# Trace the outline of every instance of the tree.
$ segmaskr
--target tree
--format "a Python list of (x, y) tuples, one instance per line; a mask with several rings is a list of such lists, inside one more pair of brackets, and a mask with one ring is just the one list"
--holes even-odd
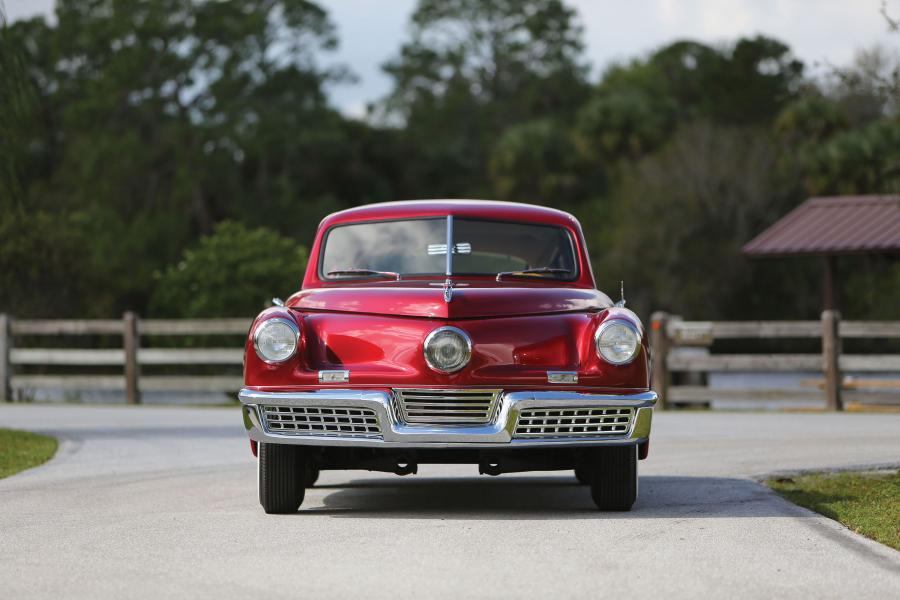
[(387, 63), (384, 68), (394, 81), (393, 90), (380, 107), (386, 121), (403, 123), (407, 136), (425, 141), (420, 150), (421, 169), (432, 194), (463, 194), (483, 190), (491, 142), (509, 126), (538, 118), (572, 116), (587, 95), (586, 69), (582, 62), (582, 29), (573, 10), (558, 0), (500, 0), (494, 3), (477, 0), (421, 0), (412, 16), (412, 39), (402, 46), (399, 56)]
[(781, 314), (810, 315), (818, 309), (817, 279), (808, 276), (807, 263), (782, 262), (777, 264), (750, 261), (740, 253), (741, 246), (786, 212), (797, 200), (795, 188), (781, 180), (775, 165), (779, 155), (768, 133), (758, 128), (721, 127), (704, 121), (682, 127), (660, 151), (647, 157), (625, 172), (613, 195), (614, 212), (606, 217), (614, 224), (606, 236), (592, 240), (593, 264), (602, 286), (621, 279), (631, 283), (628, 304), (645, 315), (653, 309), (667, 309), (686, 318), (722, 319), (771, 314), (774, 305)]
[(818, 145), (833, 135), (845, 129), (848, 125), (848, 119), (838, 104), (833, 100), (826, 97), (817, 91), (813, 91), (786, 106), (774, 121), (774, 127), (779, 136), (787, 143), (793, 145)]
[(548, 119), (529, 122), (508, 128), (494, 146), (490, 161), (490, 168), (493, 188), (498, 198), (504, 199), (535, 202), (556, 206), (568, 206), (583, 200), (587, 185), (594, 179), (582, 161), (572, 138), (566, 129), (554, 121)]
[(583, 28), (577, 23), (575, 11), (558, 0), (503, 0), (488, 3), (477, 0), (421, 0), (412, 17), (412, 40), (402, 47), (400, 56), (387, 64), (384, 69), (395, 79), (395, 88), (389, 99), (389, 108), (399, 111), (402, 117), (413, 118), (417, 109), (449, 99), (456, 92), (461, 92), (473, 102), (513, 110), (502, 115), (507, 122), (516, 122), (540, 112), (558, 112), (565, 107), (575, 107), (583, 95), (570, 92), (584, 92), (585, 67), (581, 62)]
[(22, 52), (15, 36), (11, 33), (0, 3), (0, 211), (6, 212), (23, 209), (22, 179), (25, 158), (27, 133), (25, 127), (32, 117), (32, 108), (34, 100), (34, 93), (27, 76)]
[[(197, 234), (210, 232), (215, 221), (230, 217), (275, 226), (285, 233), (310, 235), (323, 209), (343, 207), (347, 199), (334, 197), (334, 181), (344, 158), (348, 131), (342, 118), (327, 105), (323, 85), (342, 78), (343, 70), (319, 68), (316, 55), (335, 46), (334, 29), (322, 7), (305, 0), (235, 0), (228, 2), (196, 2), (189, 0), (60, 0), (56, 7), (57, 22), (52, 26), (37, 18), (10, 26), (15, 46), (23, 50), (25, 70), (36, 95), (29, 118), (18, 120), (25, 133), (16, 147), (24, 157), (23, 202), (31, 209), (76, 222), (89, 243), (84, 251), (97, 279), (106, 282), (103, 292), (109, 311), (144, 310), (152, 287), (152, 273), (172, 262)], [(346, 178), (358, 189), (366, 186), (356, 178)]]
[(631, 160), (639, 158), (653, 151), (668, 137), (674, 125), (676, 107), (674, 102), (666, 96), (652, 96), (643, 90), (627, 87), (621, 89), (605, 90), (599, 92), (579, 111), (576, 128), (577, 134), (587, 154), (600, 163), (608, 166), (621, 160)]
[(289, 294), (299, 288), (307, 260), (307, 251), (305, 247), (266, 228), (249, 229), (238, 223), (226, 221), (218, 224), (212, 234), (202, 238), (196, 246), (185, 251), (181, 260), (155, 276), (157, 283), (151, 301), (151, 313), (158, 316), (213, 317), (251, 316), (267, 306), (273, 296)]
[(782, 42), (762, 36), (749, 39), (743, 38), (735, 44), (721, 70), (717, 72), (710, 105), (712, 116), (722, 121), (736, 124), (765, 122), (772, 119), (780, 112), (781, 108), (795, 97), (802, 83), (803, 63), (793, 57), (789, 47)]
[[(316, 50), (334, 47), (333, 29), (321, 7), (303, 0), (285, 0), (216, 2), (119, 0), (63, 0), (57, 4), (58, 24), (50, 41), (58, 51), (45, 88), (64, 102), (61, 119), (69, 140), (63, 161), (71, 163), (73, 177), (85, 178), (77, 188), (112, 196), (108, 205), (118, 205), (125, 219), (149, 210), (159, 211), (161, 202), (190, 220), (196, 229), (204, 233), (227, 212), (227, 189), (253, 149), (245, 144), (278, 117), (283, 128), (290, 128), (285, 118), (315, 125), (326, 108), (322, 84), (334, 74), (318, 69), (313, 58)], [(293, 111), (281, 113), (289, 105)]]
[(856, 129), (836, 134), (819, 147), (808, 150), (804, 157), (803, 172), (807, 187), (811, 195), (835, 194), (900, 193), (900, 120), (884, 119), (870, 124), (862, 129)]
[(21, 318), (40, 318), (74, 316), (109, 316), (102, 299), (92, 305), (88, 300), (92, 290), (96, 288), (87, 255), (84, 251), (88, 241), (73, 220), (60, 218), (41, 211), (30, 213), (18, 210), (0, 212), (0, 313), (8, 313)]

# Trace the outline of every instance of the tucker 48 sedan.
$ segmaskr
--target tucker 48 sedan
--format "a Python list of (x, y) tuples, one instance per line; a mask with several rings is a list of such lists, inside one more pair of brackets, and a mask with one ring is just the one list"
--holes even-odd
[(538, 470), (573, 470), (600, 510), (630, 510), (638, 491), (638, 460), (647, 457), (655, 393), (650, 390), (647, 337), (638, 316), (596, 289), (581, 227), (572, 215), (553, 209), (516, 203), (450, 200), (401, 202), (363, 206), (327, 216), (318, 228), (301, 291), (261, 313), (252, 324), (245, 347), (245, 385), (239, 395), (252, 449), (258, 458), (259, 501), (267, 513), (297, 512), (307, 489), (324, 469), (362, 469), (406, 475), (416, 473), (420, 464), (470, 463), (487, 475)]

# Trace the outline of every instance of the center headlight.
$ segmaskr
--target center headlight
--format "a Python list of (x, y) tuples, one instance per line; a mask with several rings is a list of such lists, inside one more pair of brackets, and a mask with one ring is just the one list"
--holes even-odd
[(284, 318), (271, 318), (258, 325), (253, 336), (255, 350), (260, 359), (268, 363), (278, 363), (287, 360), (296, 352), (300, 330), (294, 322)]
[(635, 358), (640, 349), (640, 335), (636, 326), (629, 321), (621, 320), (610, 320), (601, 324), (595, 336), (595, 343), (598, 354), (609, 363), (617, 365), (627, 364)]
[(460, 329), (448, 326), (435, 329), (426, 337), (424, 345), (424, 353), (427, 364), (433, 369), (440, 372), (451, 373), (462, 369), (469, 361), (471, 357), (472, 343), (468, 335)]

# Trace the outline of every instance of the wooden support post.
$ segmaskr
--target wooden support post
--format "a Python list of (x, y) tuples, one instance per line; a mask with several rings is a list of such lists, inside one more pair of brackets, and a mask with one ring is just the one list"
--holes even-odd
[(139, 366), (137, 356), (139, 346), (138, 319), (134, 312), (128, 311), (123, 314), (123, 334), (124, 368), (126, 399), (129, 404), (137, 404), (141, 402), (139, 386)]
[(666, 405), (666, 397), (670, 379), (667, 363), (669, 344), (667, 333), (667, 328), (670, 316), (666, 312), (656, 311), (651, 316), (650, 344), (652, 361), (651, 368), (651, 387), (659, 396), (657, 407), (663, 409)]
[(840, 313), (836, 310), (823, 310), (822, 315), (822, 349), (823, 371), (825, 379), (826, 405), (828, 410), (839, 411), (843, 410), (843, 404), (841, 394), (843, 381), (840, 366), (841, 343), (839, 330), (840, 326)]
[(11, 372), (10, 353), (12, 344), (11, 325), (9, 316), (5, 314), (0, 314), (0, 401), (10, 402), (13, 400), (11, 386)]
[(824, 310), (838, 310), (837, 271), (837, 263), (835, 255), (829, 255), (825, 257), (825, 267), (823, 285), (823, 294)]

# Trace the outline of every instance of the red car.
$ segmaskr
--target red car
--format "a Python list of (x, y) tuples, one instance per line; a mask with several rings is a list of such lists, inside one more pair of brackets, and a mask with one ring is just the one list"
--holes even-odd
[(581, 227), (571, 214), (544, 207), (493, 201), (437, 200), (369, 205), (332, 214), (320, 223), (301, 290), (281, 305), (264, 310), (255, 320), (246, 341), (244, 379), (240, 400), (253, 451), (258, 457), (259, 500), (267, 513), (295, 512), (321, 469), (362, 469), (406, 475), (416, 473), (419, 463), (472, 463), (485, 475), (538, 470), (573, 470), (601, 510), (629, 510), (637, 497), (637, 460), (647, 457), (655, 393), (650, 390), (647, 336), (638, 316), (596, 289)]

